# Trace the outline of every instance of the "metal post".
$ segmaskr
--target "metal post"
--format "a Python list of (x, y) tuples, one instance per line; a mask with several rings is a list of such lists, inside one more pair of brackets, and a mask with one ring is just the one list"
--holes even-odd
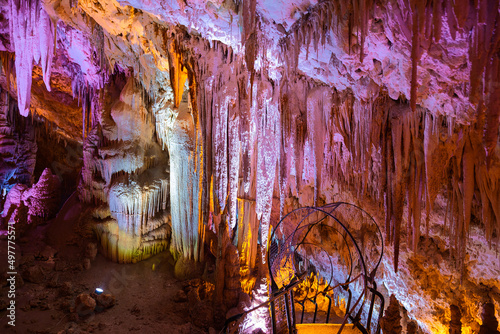
[(277, 334), (276, 323), (275, 305), (274, 300), (270, 302), (271, 310), (271, 316), (272, 328), (272, 332), (273, 334)]
[(286, 293), (284, 294), (285, 304), (285, 309), (287, 317), (287, 322), (289, 334), (292, 334), (293, 332), (293, 328), (291, 320), (291, 314), (290, 302), (288, 298), (288, 293)]
[(329, 323), (330, 312), (331, 312), (332, 299), (328, 294), (327, 292), (325, 295), (329, 300), (327, 313), (326, 322), (324, 323)]

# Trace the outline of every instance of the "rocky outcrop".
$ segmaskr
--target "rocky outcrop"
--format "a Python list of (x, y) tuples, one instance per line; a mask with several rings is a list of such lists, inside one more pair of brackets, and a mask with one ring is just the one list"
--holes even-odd
[(46, 168), (42, 173), (37, 183), (22, 193), (22, 200), (29, 209), (28, 214), (32, 216), (40, 217), (46, 219), (53, 218), (60, 208), (61, 200), (61, 191), (59, 178), (55, 175), (53, 175), (50, 169)]
[(54, 217), (60, 208), (61, 200), (60, 185), (59, 178), (51, 173), (50, 169), (45, 169), (37, 182), (30, 188), (22, 184), (16, 184), (8, 194), (3, 209), (2, 216), (8, 221), (19, 222), (25, 224), (37, 223), (49, 220)]

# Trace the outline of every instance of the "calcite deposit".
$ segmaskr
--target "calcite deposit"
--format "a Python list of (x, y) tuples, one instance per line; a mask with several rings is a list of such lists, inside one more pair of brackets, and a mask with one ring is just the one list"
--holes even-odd
[[(76, 231), (98, 243), (99, 252), (115, 262), (132, 264), (168, 250), (182, 272), (202, 276), (214, 285), (212, 317), (224, 319), (228, 311), (249, 311), (243, 291), (250, 295), (252, 307), (264, 301), (270, 290), (267, 267), (269, 240), (282, 218), (297, 208), (337, 202), (354, 203), (372, 216), (382, 231), (382, 240), (350, 213), (338, 213), (366, 256), (383, 257), (372, 278), (390, 306), (383, 327), (399, 320), (402, 332), (453, 333), (476, 333), (495, 321), (482, 319), (482, 306), (487, 304), (487, 316), (499, 319), (500, 301), (500, 135), (500, 5), (498, 0), (381, 0), (277, 0), (161, 0), (0, 0), (0, 157), (0, 181), (4, 223), (37, 217), (39, 225), (58, 215), (60, 207), (74, 191), (82, 206), (75, 218)], [(336, 273), (345, 273), (349, 265), (345, 234), (330, 231), (329, 226), (311, 235), (335, 260)], [(240, 331), (271, 330), (268, 315), (261, 310), (246, 315), (238, 326)], [(319, 250), (311, 253), (316, 280), (330, 277), (331, 265)], [(53, 163), (37, 154), (37, 144), (46, 152), (49, 142), (57, 146), (57, 152), (67, 152)], [(280, 233), (291, 231), (304, 220), (289, 218), (279, 229)], [(189, 262), (197, 270), (184, 270)]]
[(139, 260), (165, 249), (167, 236), (170, 232), (170, 216), (165, 213), (169, 197), (168, 154), (164, 152), (154, 136), (155, 127), (145, 106), (141, 88), (131, 76), (124, 86), (117, 101), (111, 101), (111, 110), (102, 109), (96, 124), (85, 138), (81, 181), (79, 188), (80, 199), (87, 203), (95, 203), (105, 207), (108, 213), (97, 215), (100, 220), (105, 219), (106, 223), (98, 223), (95, 227), (103, 252), (113, 259), (127, 263)]

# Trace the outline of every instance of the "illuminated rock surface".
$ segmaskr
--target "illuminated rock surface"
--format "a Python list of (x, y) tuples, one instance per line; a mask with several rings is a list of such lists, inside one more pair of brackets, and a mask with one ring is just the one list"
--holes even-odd
[(79, 186), (80, 197), (84, 202), (101, 204), (99, 211), (109, 211), (103, 215), (93, 214), (100, 222), (96, 221), (95, 229), (103, 252), (112, 259), (121, 263), (134, 262), (166, 249), (170, 232), (170, 217), (166, 213), (169, 196), (168, 158), (154, 138), (154, 125), (145, 107), (141, 89), (133, 78), (129, 78), (122, 90), (117, 101), (112, 101), (111, 111), (101, 110), (99, 116), (100, 120), (89, 132), (84, 145), (84, 165), (82, 169), (82, 180)]
[[(282, 1), (117, 0), (109, 1), (65, 0), (30, 1), (0, 0), (0, 52), (2, 63), (0, 99), (0, 174), (2, 218), (18, 222), (21, 217), (53, 217), (70, 194), (76, 191), (82, 206), (73, 214), (78, 237), (99, 243), (99, 251), (117, 263), (137, 262), (168, 249), (179, 263), (197, 263), (205, 278), (214, 282), (215, 315), (223, 315), (240, 300), (235, 254), (239, 255), (240, 288), (252, 294), (252, 304), (266, 296), (264, 280), (267, 239), (281, 217), (295, 208), (344, 201), (356, 204), (372, 214), (383, 230), (386, 249), (376, 280), (387, 301), (392, 294), (403, 309), (402, 332), (414, 330), (414, 321), (423, 332), (445, 333), (460, 320), (463, 333), (480, 332), (482, 304), (493, 303), (497, 320), (500, 307), (500, 260), (498, 254), (500, 234), (500, 14), (498, 1), (326, 1), (304, 0)], [(246, 319), (242, 326), (252, 332), (270, 325), (264, 319), (256, 319), (253, 328)], [(37, 144), (43, 153), (54, 144), (54, 157), (44, 158), (37, 154)], [(462, 319), (453, 318), (449, 305), (458, 305)], [(326, 234), (316, 239), (329, 245), (337, 241)], [(68, 182), (69, 175), (79, 175), (78, 181)], [(61, 213), (55, 220), (67, 222)], [(64, 187), (57, 191), (56, 178)], [(196, 300), (201, 310), (207, 305)]]

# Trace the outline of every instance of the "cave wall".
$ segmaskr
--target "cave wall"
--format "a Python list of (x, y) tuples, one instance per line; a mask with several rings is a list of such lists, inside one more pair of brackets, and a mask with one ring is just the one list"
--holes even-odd
[[(498, 136), (499, 112), (499, 56), (498, 1), (486, 1), (470, 7), (466, 2), (434, 1), (425, 6), (409, 1), (353, 2), (319, 1), (274, 2), (236, 1), (171, 1), (162, 5), (144, 1), (34, 1), (31, 10), (5, 0), (1, 10), (11, 26), (2, 28), (4, 76), (0, 82), (18, 101), (23, 114), (33, 113), (54, 122), (60, 136), (80, 139), (83, 144), (83, 166), (79, 191), (81, 200), (95, 206), (92, 216), (103, 253), (120, 262), (132, 262), (166, 248), (171, 228), (170, 249), (179, 257), (202, 262), (206, 245), (215, 256), (214, 238), (224, 233), (238, 248), (243, 276), (250, 276), (264, 260), (269, 232), (284, 214), (297, 207), (343, 200), (358, 204), (372, 214), (384, 230), (388, 248), (378, 279), (387, 296), (394, 294), (425, 331), (444, 331), (450, 318), (449, 304), (461, 304), (465, 327), (476, 331), (480, 322), (480, 305), (487, 300), (500, 304), (498, 250), (500, 227), (500, 172)], [(19, 54), (35, 22), (23, 31), (13, 27), (22, 19), (40, 20), (39, 36), (47, 40), (13, 62), (12, 53)], [(56, 36), (56, 51), (52, 60), (50, 37)], [(58, 92), (62, 106), (47, 98)], [(25, 67), (32, 59), (41, 66)]]

